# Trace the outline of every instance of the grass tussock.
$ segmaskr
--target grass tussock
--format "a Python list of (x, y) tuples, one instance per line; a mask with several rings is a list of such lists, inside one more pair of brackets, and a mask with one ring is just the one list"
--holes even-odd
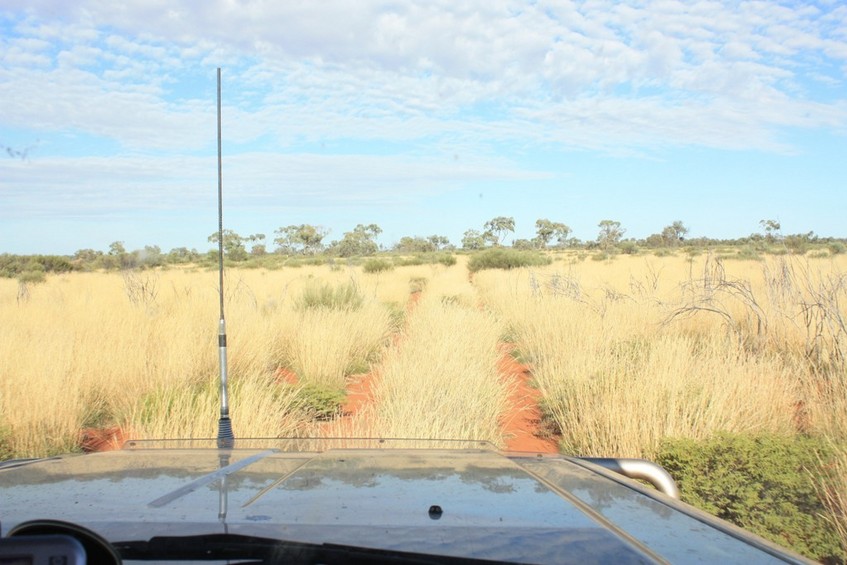
[(499, 331), (494, 320), (479, 311), (439, 301), (430, 296), (424, 296), (400, 341), (387, 355), (374, 391), (374, 431), (382, 437), (489, 440), (498, 445), (502, 440), (499, 421), (506, 407), (507, 390), (497, 373)]
[(296, 303), (297, 308), (302, 310), (317, 309), (324, 309), (345, 311), (359, 309), (364, 302), (364, 298), (360, 292), (358, 287), (354, 281), (336, 285), (321, 283), (311, 284), (305, 288)]
[(295, 311), (281, 321), (279, 344), (280, 363), (297, 374), (303, 383), (343, 390), (347, 376), (368, 371), (371, 365), (380, 358), (383, 348), (387, 345), (393, 323), (392, 312), (386, 307), (377, 303), (369, 303), (356, 310), (336, 310), (323, 308)]

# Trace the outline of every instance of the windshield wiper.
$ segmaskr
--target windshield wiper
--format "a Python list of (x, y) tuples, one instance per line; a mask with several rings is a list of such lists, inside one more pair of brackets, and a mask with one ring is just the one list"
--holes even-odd
[(124, 560), (258, 560), (263, 563), (350, 564), (427, 564), (486, 565), (508, 563), (499, 561), (371, 548), (327, 543), (321, 544), (280, 540), (269, 538), (232, 534), (208, 534), (206, 535), (170, 537), (154, 537), (147, 541), (133, 541), (117, 542), (112, 544)]

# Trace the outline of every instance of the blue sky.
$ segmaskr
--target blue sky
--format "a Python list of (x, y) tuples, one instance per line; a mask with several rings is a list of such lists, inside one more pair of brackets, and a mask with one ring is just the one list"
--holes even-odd
[(432, 0), (275, 2), (244, 0), (123, 0), (0, 0), (0, 145), (26, 156), (0, 154), (0, 253), (70, 253), (83, 248), (107, 250), (110, 242), (123, 241), (129, 250), (145, 246), (211, 248), (206, 237), (217, 229), (216, 67), (223, 68), (224, 226), (245, 235), (264, 232), (271, 242), (278, 227), (309, 222), (330, 229), (329, 241), (361, 223), (382, 226), (381, 244), (390, 246), (404, 236), (447, 235), (457, 245), (466, 229), (478, 229), (496, 215), (516, 218), (516, 238), (532, 238), (537, 218), (567, 223), (579, 239), (595, 239), (601, 219), (620, 220), (627, 237), (645, 237), (680, 219), (690, 228), (690, 236), (739, 237), (759, 230), (760, 219), (779, 219), (785, 232), (847, 237), (847, 6), (842, 2), (699, 1), (673, 2)]

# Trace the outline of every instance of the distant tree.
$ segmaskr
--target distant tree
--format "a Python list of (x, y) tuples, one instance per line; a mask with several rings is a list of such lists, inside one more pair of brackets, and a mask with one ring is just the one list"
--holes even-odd
[(261, 256), (266, 254), (266, 247), (264, 243), (263, 243), (266, 237), (265, 234), (259, 233), (255, 234), (252, 234), (246, 237), (244, 241), (250, 242), (251, 246), (250, 251), (250, 255), (257, 256)]
[(784, 245), (793, 253), (802, 255), (808, 250), (810, 245), (818, 242), (820, 238), (812, 231), (804, 234), (794, 234), (786, 235), (783, 239)]
[(770, 219), (764, 219), (759, 222), (765, 232), (765, 239), (770, 243), (771, 243), (780, 238), (780, 234), (781, 226), (780, 222)]
[(644, 243), (647, 247), (654, 248), (658, 248), (666, 246), (666, 240), (662, 234), (652, 234), (645, 239)]
[(141, 250), (137, 250), (132, 253), (136, 264), (145, 265), (151, 267), (161, 266), (164, 262), (164, 258), (162, 254), (159, 246), (153, 245), (152, 246), (148, 245)]
[(307, 255), (313, 255), (320, 252), (323, 248), (323, 240), (330, 231), (320, 226), (315, 226), (308, 224), (301, 224), (278, 228), (275, 232), (278, 236), (273, 242), (277, 245), (279, 251), (286, 253), (301, 253)]
[(102, 263), (105, 268), (116, 268), (125, 269), (135, 267), (135, 257), (129, 254), (126, 250), (122, 241), (115, 241), (110, 244), (107, 257), (104, 257)]
[(598, 244), (605, 250), (607, 250), (615, 246), (620, 240), (625, 232), (625, 230), (621, 228), (621, 222), (610, 220), (603, 220), (597, 225), (600, 229), (597, 239)]
[(336, 254), (342, 257), (367, 256), (375, 254), (379, 248), (375, 241), (376, 237), (383, 231), (377, 224), (364, 225), (359, 223), (351, 232), (346, 232), (342, 240), (333, 243), (331, 251)]
[(500, 216), (492, 219), (485, 223), (483, 235), (484, 240), (489, 242), (493, 245), (501, 245), (505, 235), (509, 232), (514, 232), (515, 228), (515, 222), (513, 217), (508, 217)]
[(85, 265), (91, 265), (99, 260), (100, 256), (101, 258), (104, 252), (96, 250), (90, 249), (80, 249), (75, 252), (72, 258), (76, 262), (81, 263)]
[(417, 236), (416, 237), (404, 236), (395, 246), (395, 250), (404, 253), (419, 253), (432, 252), (437, 249), (436, 245), (429, 239)]
[(515, 239), (512, 244), (512, 248), (518, 250), (531, 250), (536, 248), (537, 242), (531, 241), (527, 239)]
[(166, 258), (168, 263), (172, 263), (176, 264), (183, 263), (188, 263), (196, 261), (200, 258), (199, 252), (195, 249), (190, 250), (185, 247), (179, 247), (177, 248), (172, 248), (168, 253)]
[(662, 232), (661, 235), (663, 242), (666, 246), (678, 246), (688, 232), (688, 228), (680, 221), (675, 221), (670, 225), (665, 227)]
[[(245, 248), (245, 243), (246, 239), (232, 230), (227, 229), (223, 231), (223, 248), (225, 257), (233, 261), (244, 261), (247, 257), (247, 252)], [(219, 243), (219, 233), (215, 232), (208, 237), (208, 241), (217, 244)]]
[(564, 245), (568, 236), (571, 232), (571, 228), (562, 223), (555, 222), (545, 219), (538, 219), (536, 222), (536, 237), (534, 241), (537, 247), (543, 249), (547, 247), (552, 239), (555, 237), (559, 245)]
[(430, 235), (427, 239), (433, 246), (436, 251), (441, 250), (448, 249), (452, 247), (449, 240), (446, 236), (434, 235)]
[(122, 241), (114, 241), (109, 246), (109, 250), (108, 254), (111, 256), (118, 256), (126, 254), (126, 250)]
[(483, 248), (486, 242), (482, 233), (477, 230), (469, 229), (464, 234), (462, 240), (462, 248), (468, 250), (477, 250)]

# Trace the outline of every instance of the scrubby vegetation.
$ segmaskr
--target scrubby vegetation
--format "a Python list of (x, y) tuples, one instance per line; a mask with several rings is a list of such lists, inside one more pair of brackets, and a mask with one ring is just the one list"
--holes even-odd
[(791, 547), (800, 553), (825, 563), (843, 563), (847, 555), (839, 543), (836, 527), (826, 516), (826, 510), (815, 484), (823, 480), (823, 470), (833, 464), (832, 448), (825, 440), (807, 435), (737, 434), (721, 433), (707, 439), (665, 439), (658, 451), (656, 459), (676, 480), (685, 501), (784, 546)]
[(471, 256), (468, 264), (468, 268), (471, 272), (475, 272), (488, 269), (514, 269), (524, 267), (547, 265), (552, 262), (551, 258), (536, 252), (528, 251), (523, 251), (501, 248), (496, 248), (479, 252)]
[(303, 291), (300, 297), (296, 302), (297, 307), (301, 309), (310, 309), (323, 308), (333, 310), (355, 310), (361, 307), (364, 301), (355, 282), (349, 281), (345, 283), (335, 285), (322, 283), (309, 284)]

